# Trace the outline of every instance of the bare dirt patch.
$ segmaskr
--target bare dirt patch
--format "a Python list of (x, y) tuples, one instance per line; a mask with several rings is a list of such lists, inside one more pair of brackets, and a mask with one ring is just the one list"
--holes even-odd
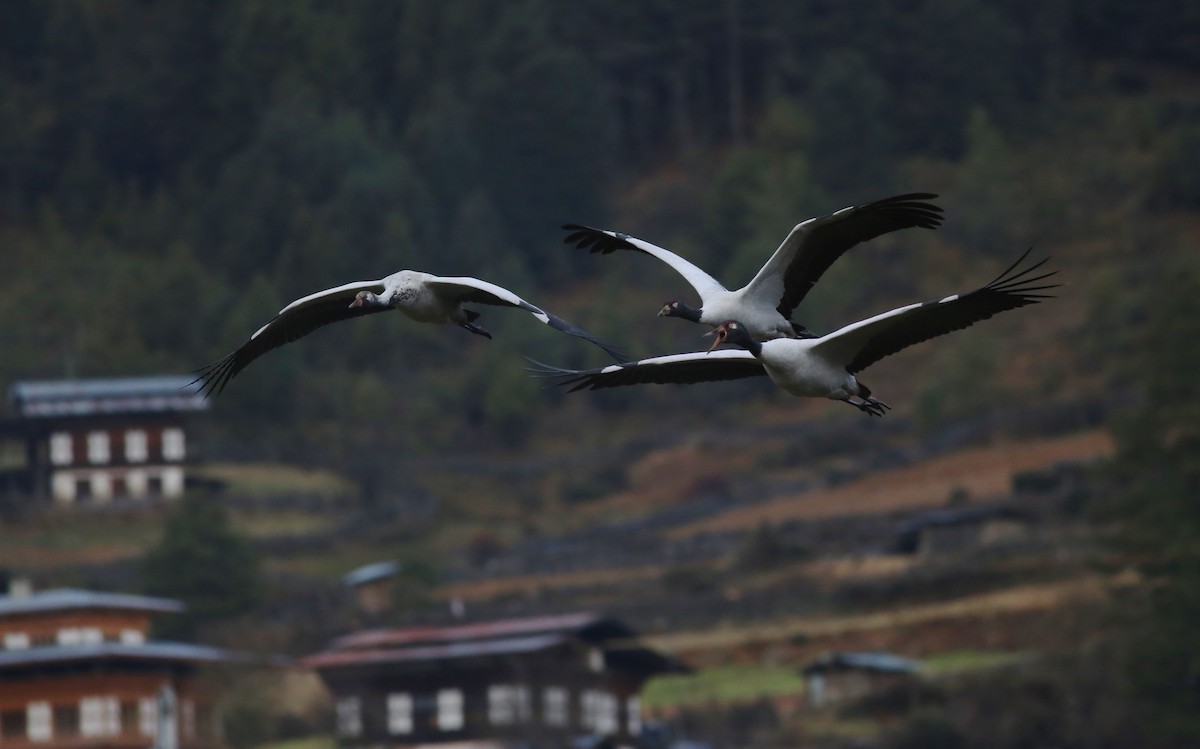
[(720, 532), (744, 530), (764, 522), (777, 523), (792, 520), (811, 520), (853, 515), (868, 515), (944, 505), (953, 491), (964, 490), (974, 500), (993, 498), (1008, 493), (1014, 473), (1052, 466), (1062, 462), (1095, 459), (1112, 455), (1113, 443), (1108, 431), (1097, 430), (1060, 438), (1013, 442), (965, 450), (896, 470), (880, 472), (836, 487), (784, 497), (747, 508), (740, 508), (672, 530), (669, 537), (680, 538), (703, 532)]

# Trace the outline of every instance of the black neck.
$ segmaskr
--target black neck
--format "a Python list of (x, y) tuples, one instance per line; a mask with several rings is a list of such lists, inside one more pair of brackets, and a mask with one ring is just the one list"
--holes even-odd
[(692, 308), (679, 301), (676, 308), (676, 316), (696, 323), (700, 322), (702, 313), (700, 309)]

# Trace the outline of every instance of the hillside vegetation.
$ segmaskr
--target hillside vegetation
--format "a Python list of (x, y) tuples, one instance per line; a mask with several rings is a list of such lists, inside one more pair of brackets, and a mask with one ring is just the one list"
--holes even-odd
[[(700, 348), (700, 327), (653, 317), (664, 301), (692, 293), (669, 269), (632, 253), (596, 257), (562, 244), (564, 222), (615, 228), (678, 251), (733, 285), (747, 280), (797, 221), (904, 191), (935, 191), (948, 219), (940, 231), (904, 230), (853, 249), (828, 272), (796, 316), (815, 331), (986, 283), (1029, 246), (1059, 271), (1058, 299), (907, 350), (868, 369), (863, 379), (896, 410), (875, 421), (840, 404), (789, 398), (762, 381), (568, 394), (528, 376), (524, 355), (564, 367), (602, 364), (601, 352), (500, 308), (483, 310), (494, 341), (385, 314), (324, 330), (255, 361), (195, 424), (208, 489), (187, 507), (262, 578), (238, 612), (195, 622), (198, 639), (301, 654), (352, 626), (439, 620), (456, 597), (474, 618), (585, 608), (614, 612), (702, 669), (696, 676), (651, 687), (647, 703), (695, 734), (732, 746), (932, 746), (921, 730), (953, 738), (940, 746), (1186, 746), (1197, 734), (1196, 435), (1197, 237), (1200, 229), (1200, 11), (1171, 2), (708, 0), (698, 2), (483, 0), (164, 4), (16, 0), (0, 29), (0, 386), (24, 379), (188, 372), (232, 350), (291, 298), (404, 267), (491, 279), (638, 356)], [(139, 590), (193, 529), (179, 508), (80, 514), (19, 508), (1, 519), (0, 567), (53, 583)], [(794, 717), (803, 698), (795, 668), (827, 649), (893, 649), (930, 663), (935, 688), (917, 704)], [(933, 559), (893, 553), (897, 525), (930, 509), (986, 508), (1009, 502), (1030, 515), (1034, 530), (1017, 545)], [(252, 704), (230, 740), (241, 747), (320, 730), (328, 709)], [(385, 558), (404, 561), (393, 610), (375, 619), (355, 610), (338, 580), (351, 567)]]

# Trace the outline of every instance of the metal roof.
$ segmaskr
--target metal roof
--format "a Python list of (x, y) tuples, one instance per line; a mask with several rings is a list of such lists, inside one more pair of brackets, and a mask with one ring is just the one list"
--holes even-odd
[(916, 661), (894, 654), (882, 652), (839, 652), (822, 655), (802, 669), (805, 674), (847, 670), (860, 670), (891, 673), (915, 673), (919, 668)]
[(207, 410), (208, 404), (200, 390), (200, 383), (190, 376), (157, 375), (157, 376), (71, 380), (23, 381), (13, 384), (9, 390), (9, 399), (15, 411), (23, 417), (65, 416), (141, 412), (194, 411)]
[(394, 561), (381, 561), (367, 564), (355, 569), (343, 576), (343, 584), (351, 587), (386, 578), (398, 573), (402, 567), (401, 562)]
[(0, 617), (24, 614), (79, 609), (113, 609), (134, 610), (159, 613), (177, 613), (184, 610), (184, 605), (176, 600), (121, 593), (114, 593), (64, 588), (36, 592), (20, 596), (0, 595)]
[(319, 668), (413, 661), (423, 661), (533, 652), (553, 647), (568, 641), (566, 634), (543, 634), (534, 636), (484, 640), (405, 648), (383, 648), (344, 650), (332, 650), (310, 656), (299, 661), (300, 665)]
[(334, 649), (353, 649), (386, 646), (393, 647), (522, 636), (543, 633), (566, 632), (578, 634), (586, 632), (601, 637), (631, 637), (635, 632), (615, 620), (592, 613), (575, 613), (569, 614), (501, 620), (457, 625), (371, 630), (350, 634), (333, 641)]
[(44, 646), (25, 649), (0, 651), (0, 669), (20, 667), (24, 666), (75, 661), (114, 660), (144, 660), (166, 662), (223, 662), (241, 658), (236, 654), (219, 648), (182, 643), (166, 642), (154, 642), (139, 644), (129, 644), (113, 642), (107, 642), (90, 645), (62, 646)]
[(300, 664), (315, 668), (332, 668), (378, 664), (428, 661), (534, 652), (558, 646), (576, 639), (593, 642), (604, 650), (606, 659), (619, 669), (649, 672), (682, 671), (687, 669), (673, 660), (635, 642), (633, 630), (615, 619), (592, 613), (568, 614), (453, 625), (372, 630), (347, 635), (334, 641), (329, 650), (304, 658)]

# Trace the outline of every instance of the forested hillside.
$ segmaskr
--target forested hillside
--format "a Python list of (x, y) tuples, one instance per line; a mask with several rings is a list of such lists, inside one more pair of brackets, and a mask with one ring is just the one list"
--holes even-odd
[[(609, 605), (665, 637), (703, 643), (729, 636), (708, 658), (780, 658), (793, 680), (816, 616), (863, 620), (892, 608), (933, 618), (962, 596), (967, 617), (929, 628), (880, 627), (918, 656), (996, 645), (961, 622), (992, 621), (1006, 647), (1069, 653), (1009, 682), (982, 679), (964, 692), (982, 715), (1021, 717), (997, 729), (945, 707), (978, 746), (1180, 746), (1196, 733), (1196, 527), (1197, 234), (1200, 230), (1200, 3), (1109, 0), (695, 0), (429, 0), (140, 2), (136, 0), (10, 0), (0, 21), (0, 389), (24, 379), (190, 372), (234, 349), (286, 302), (322, 288), (411, 268), (496, 282), (638, 356), (706, 348), (699, 326), (653, 316), (668, 298), (695, 299), (674, 273), (637, 254), (592, 255), (562, 243), (566, 222), (617, 229), (680, 252), (732, 285), (744, 283), (799, 220), (911, 190), (938, 193), (945, 226), (896, 232), (853, 249), (829, 271), (795, 316), (822, 333), (889, 308), (986, 284), (1030, 245), (1059, 272), (1058, 299), (913, 348), (870, 367), (863, 378), (894, 410), (878, 421), (837, 404), (790, 398), (762, 381), (568, 394), (528, 375), (524, 355), (559, 366), (601, 365), (603, 352), (506, 309), (483, 309), (491, 340), (386, 314), (328, 328), (261, 358), (235, 379), (197, 424), (198, 461), (227, 489), (163, 511), (5, 515), (3, 571), (43, 570), (53, 583), (205, 594), (187, 625), (203, 640), (306, 653), (357, 622), (336, 580), (353, 566), (387, 557), (405, 561), (394, 619), (437, 619), (451, 595), (490, 615)], [(987, 505), (1065, 476), (1067, 489), (1021, 497), (1044, 524), (1024, 551), (941, 564), (885, 555), (897, 522), (929, 510)], [(1038, 601), (1057, 590), (1069, 603), (1010, 627), (1006, 585)], [(1128, 567), (1114, 605), (1097, 612), (1096, 578)], [(731, 621), (775, 624), (801, 621), (775, 638), (723, 629)], [(211, 596), (211, 574), (246, 594)], [(193, 563), (215, 548), (229, 567)], [(1080, 466), (1116, 454), (1102, 471)]]
[[(407, 267), (493, 279), (640, 354), (695, 347), (692, 329), (651, 318), (663, 299), (688, 291), (635, 258), (593, 258), (560, 244), (562, 222), (610, 225), (677, 249), (732, 280), (746, 277), (797, 220), (908, 189), (939, 192), (950, 221), (936, 236), (910, 230), (845, 260), (801, 315), (822, 330), (891, 304), (983, 282), (1028, 243), (1056, 257), (1070, 283), (1076, 323), (1082, 298), (1110, 282), (1124, 298), (1135, 290), (1117, 263), (1092, 263), (1130, 251), (1174, 254), (1161, 213), (1195, 206), (1200, 113), (1194, 104), (1196, 53), (1194, 11), (1171, 3), (1024, 2), (803, 3), (750, 0), (699, 2), (423, 2), (158, 4), (27, 0), (8, 5), (0, 47), (0, 223), (5, 271), (0, 282), (0, 380), (191, 370), (233, 348), (286, 301), (319, 288)], [(318, 335), (255, 363), (217, 403), (217, 420), (236, 440), (219, 442), (215, 454), (302, 459), (352, 470), (365, 442), (384, 451), (520, 443), (553, 418), (561, 398), (526, 378), (520, 353), (571, 365), (596, 360), (597, 353), (493, 309), (494, 343), (391, 319), (374, 319)], [(990, 346), (959, 339), (931, 355), (949, 371), (988, 359)], [(627, 392), (611, 408), (694, 406), (696, 395)], [(1056, 366), (1095, 365), (1061, 350)], [(983, 333), (985, 342), (1021, 326)]]

